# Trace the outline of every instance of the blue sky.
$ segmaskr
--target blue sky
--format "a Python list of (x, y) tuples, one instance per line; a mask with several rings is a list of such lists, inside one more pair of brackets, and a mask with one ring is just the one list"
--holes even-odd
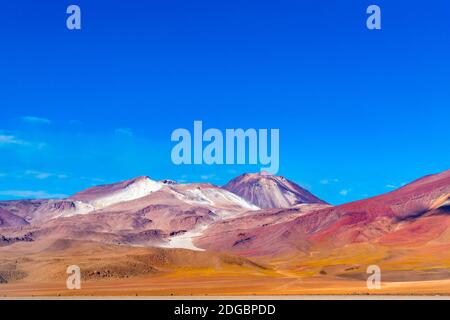
[[(60, 196), (68, 195), (87, 187), (143, 175), (158, 179), (170, 178), (182, 181), (207, 181), (221, 185), (240, 173), (258, 171), (256, 166), (174, 166), (170, 157), (172, 131), (177, 128), (192, 128), (193, 120), (202, 120), (205, 128), (280, 128), (280, 174), (301, 184), (326, 201), (340, 203), (383, 193), (421, 176), (449, 169), (450, 71), (450, 4), (446, 1), (286, 1), (136, 1), (76, 1), (71, 2), (59, 1), (17, 1), (2, 4), (0, 15), (0, 34), (2, 41), (0, 62), (0, 199)], [(71, 4), (80, 5), (82, 12), (82, 31), (70, 31), (65, 27), (66, 7)], [(366, 7), (377, 3), (382, 9), (382, 31), (370, 31), (365, 27)]]

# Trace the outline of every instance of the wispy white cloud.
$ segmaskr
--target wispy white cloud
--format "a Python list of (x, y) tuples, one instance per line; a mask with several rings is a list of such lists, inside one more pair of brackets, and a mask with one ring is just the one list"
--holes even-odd
[(133, 131), (129, 128), (119, 128), (115, 130), (115, 134), (118, 135), (126, 136), (130, 137), (133, 136)]
[(22, 140), (13, 135), (0, 135), (0, 145), (20, 145), (24, 146), (26, 145), (30, 145), (30, 143), (24, 140)]
[(339, 182), (339, 179), (335, 178), (333, 179), (322, 179), (320, 182), (320, 184), (327, 185), (332, 183), (336, 183)]
[(37, 179), (41, 180), (46, 179), (53, 175), (53, 174), (47, 172), (43, 172), (34, 170), (26, 170), (25, 173), (26, 176), (31, 176)]
[(23, 122), (35, 124), (50, 124), (51, 122), (49, 119), (40, 117), (32, 116), (25, 116), (21, 117), (21, 119)]
[(26, 170), (24, 173), (25, 176), (29, 176), (34, 178), (36, 179), (43, 180), (52, 177), (60, 179), (64, 179), (68, 178), (68, 175), (64, 174), (54, 173), (46, 172), (35, 170)]
[(215, 177), (215, 174), (208, 174), (210, 175), (206, 174), (208, 175), (202, 175), (199, 177), (203, 180), (207, 180), (211, 179)]
[(20, 198), (30, 198), (34, 199), (41, 198), (66, 198), (69, 196), (65, 194), (57, 194), (49, 193), (45, 191), (41, 191), (19, 190), (3, 190), (5, 191), (0, 191), (0, 196), (6, 196)]
[(398, 187), (396, 185), (390, 184), (388, 184), (384, 187), (391, 189), (397, 189)]
[(347, 196), (350, 192), (352, 190), (348, 189), (343, 189), (338, 193), (342, 196)]
[(48, 145), (44, 142), (32, 142), (19, 138), (15, 135), (11, 134), (5, 134), (1, 132), (0, 133), (0, 146), (21, 147), (26, 147), (39, 150), (42, 149)]

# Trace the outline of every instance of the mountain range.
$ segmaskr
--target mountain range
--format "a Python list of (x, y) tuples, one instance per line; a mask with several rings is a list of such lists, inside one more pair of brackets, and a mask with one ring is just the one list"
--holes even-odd
[[(188, 270), (212, 270), (213, 274), (238, 274), (244, 278), (260, 275), (262, 283), (269, 284), (276, 279), (290, 283), (280, 286), (279, 292), (288, 294), (303, 289), (295, 282), (297, 278), (318, 279), (322, 281), (349, 281), (353, 284), (365, 278), (365, 266), (372, 264), (381, 266), (384, 278), (392, 282), (417, 281), (423, 283), (436, 280), (447, 281), (450, 277), (450, 169), (441, 173), (423, 177), (391, 192), (374, 197), (337, 206), (332, 206), (288, 179), (263, 173), (241, 175), (222, 187), (206, 183), (179, 184), (171, 180), (158, 181), (142, 177), (83, 190), (66, 199), (17, 200), (0, 202), (0, 280), (7, 285), (41, 281), (56, 281), (64, 276), (64, 261), (77, 258), (84, 267), (83, 277), (89, 282), (104, 278), (119, 279), (151, 276), (155, 274), (176, 274)], [(45, 266), (46, 272), (36, 272), (36, 266)]]

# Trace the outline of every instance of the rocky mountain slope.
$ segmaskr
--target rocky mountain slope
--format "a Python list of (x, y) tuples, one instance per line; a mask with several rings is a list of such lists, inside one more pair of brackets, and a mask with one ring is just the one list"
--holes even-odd
[(239, 196), (253, 204), (261, 208), (289, 208), (299, 204), (325, 204), (325, 202), (315, 196), (310, 192), (284, 177), (271, 175), (263, 172), (254, 174), (244, 174), (228, 182), (223, 188)]

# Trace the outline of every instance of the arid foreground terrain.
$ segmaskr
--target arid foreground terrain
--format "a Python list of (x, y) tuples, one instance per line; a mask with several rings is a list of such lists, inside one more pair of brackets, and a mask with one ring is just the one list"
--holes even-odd
[[(450, 295), (450, 170), (424, 177), (388, 194), (333, 207), (287, 179), (262, 173), (241, 175), (223, 187), (206, 184), (178, 184), (171, 180), (157, 181), (144, 177), (88, 189), (62, 200), (54, 199), (7, 201), (0, 202), (0, 296), (98, 296), (281, 295), (355, 294)], [(81, 268), (82, 290), (66, 289), (67, 267), (75, 264)], [(369, 290), (366, 285), (367, 269), (372, 264), (381, 268), (381, 290)]]

